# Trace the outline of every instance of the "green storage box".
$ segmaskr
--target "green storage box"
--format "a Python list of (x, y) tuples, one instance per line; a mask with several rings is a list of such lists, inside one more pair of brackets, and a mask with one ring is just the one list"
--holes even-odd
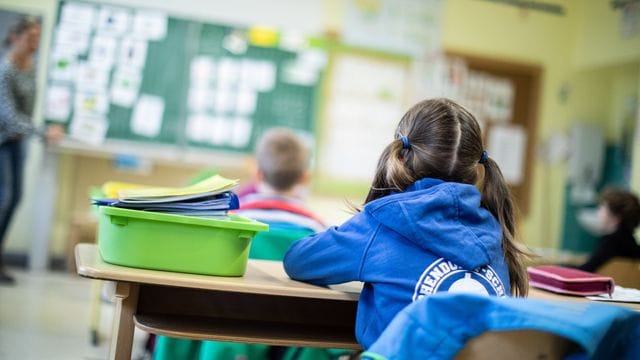
[(188, 216), (166, 214), (104, 206), (99, 208), (98, 245), (102, 257), (105, 262), (132, 267), (190, 273), (224, 276), (242, 276), (245, 271), (252, 238), (260, 231), (268, 231), (268, 225), (230, 214), (230, 220), (219, 220)]

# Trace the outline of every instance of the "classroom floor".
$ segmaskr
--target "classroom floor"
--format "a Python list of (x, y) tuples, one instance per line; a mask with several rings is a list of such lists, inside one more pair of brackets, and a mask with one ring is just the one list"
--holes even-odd
[[(113, 305), (105, 301), (101, 302), (100, 311), (99, 342), (98, 346), (92, 346), (90, 341), (91, 281), (70, 273), (55, 272), (34, 273), (14, 268), (12, 272), (18, 283), (13, 287), (0, 286), (0, 360), (40, 360), (44, 359), (57, 360), (99, 360), (107, 358), (113, 311)], [(133, 359), (142, 359), (146, 334), (136, 329), (134, 340)]]

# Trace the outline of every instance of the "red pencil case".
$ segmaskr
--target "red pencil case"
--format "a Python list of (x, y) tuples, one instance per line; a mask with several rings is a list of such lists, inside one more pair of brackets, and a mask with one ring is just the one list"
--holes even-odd
[(613, 278), (600, 275), (576, 269), (559, 266), (548, 265), (544, 266), (536, 266), (528, 267), (529, 281), (530, 285), (539, 288), (559, 293), (584, 296), (594, 295), (606, 293), (611, 295), (615, 287)]

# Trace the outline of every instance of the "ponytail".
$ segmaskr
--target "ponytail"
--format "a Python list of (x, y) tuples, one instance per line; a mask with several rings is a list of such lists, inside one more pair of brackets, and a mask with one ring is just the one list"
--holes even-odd
[(401, 139), (396, 139), (389, 144), (383, 151), (378, 162), (373, 182), (365, 200), (365, 204), (385, 196), (391, 193), (391, 191), (402, 191), (408, 186), (417, 180), (405, 163), (410, 160), (411, 154), (408, 147), (407, 149)]
[(504, 255), (509, 271), (511, 291), (513, 295), (523, 297), (527, 295), (528, 291), (528, 279), (523, 260), (528, 253), (521, 248), (516, 242), (515, 210), (510, 191), (496, 162), (490, 158), (487, 157), (482, 159), (482, 165), (484, 165), (485, 173), (484, 180), (481, 185), (482, 201), (482, 206), (491, 212), (498, 220), (502, 227), (502, 246)]

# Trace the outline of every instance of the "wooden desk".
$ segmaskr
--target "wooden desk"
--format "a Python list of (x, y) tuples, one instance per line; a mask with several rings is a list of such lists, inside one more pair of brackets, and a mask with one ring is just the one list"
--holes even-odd
[(610, 302), (612, 301), (595, 301), (588, 299), (584, 297), (567, 295), (558, 294), (544, 290), (530, 287), (528, 297), (534, 299), (550, 300), (557, 301), (580, 302), (588, 302), (604, 304), (619, 306), (628, 308), (633, 310), (640, 311), (640, 303)]
[[(249, 260), (245, 277), (218, 277), (129, 268), (105, 263), (99, 256), (97, 246), (93, 244), (79, 244), (76, 248), (77, 273), (84, 277), (116, 281), (116, 305), (110, 354), (110, 359), (130, 359), (134, 325), (153, 334), (203, 340), (215, 340), (290, 346), (326, 347), (352, 349), (360, 349), (354, 335), (355, 317), (360, 289), (352, 284), (335, 286), (330, 289), (291, 280), (285, 273), (280, 262), (255, 260)], [(530, 287), (529, 298), (575, 302), (591, 301), (581, 297), (561, 295)], [(605, 304), (622, 306), (640, 311), (640, 304), (609, 302)]]
[(249, 260), (245, 277), (219, 277), (168, 272), (123, 267), (106, 263), (100, 258), (96, 244), (79, 244), (75, 250), (78, 274), (84, 277), (116, 281), (116, 306), (109, 359), (130, 359), (134, 325), (154, 334), (203, 340), (234, 341), (275, 345), (361, 349), (354, 336), (356, 308), (360, 289), (351, 285), (330, 289), (291, 280), (287, 277), (280, 262), (256, 260)]

